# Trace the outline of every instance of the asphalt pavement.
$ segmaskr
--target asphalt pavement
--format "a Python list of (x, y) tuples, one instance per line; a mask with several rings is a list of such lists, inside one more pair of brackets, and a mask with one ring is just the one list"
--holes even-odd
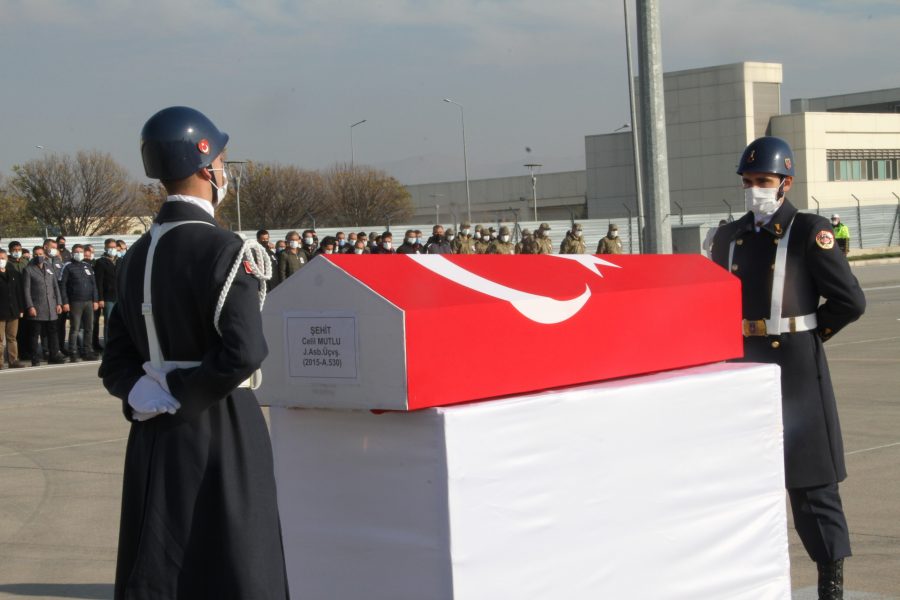
[[(112, 598), (123, 458), (129, 424), (122, 418), (119, 401), (107, 395), (96, 375), (98, 363), (75, 364), (0, 371), (0, 599), (44, 598), (97, 600)], [(853, 268), (866, 292), (869, 307), (863, 318), (825, 344), (839, 403), (849, 474), (841, 489), (851, 531), (854, 555), (845, 565), (848, 600), (900, 599), (900, 264), (855, 264)], [(815, 570), (791, 528), (790, 547), (794, 600), (815, 598)]]

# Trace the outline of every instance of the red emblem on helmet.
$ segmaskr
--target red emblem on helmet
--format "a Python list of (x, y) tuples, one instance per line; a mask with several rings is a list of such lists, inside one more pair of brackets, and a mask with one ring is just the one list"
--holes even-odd
[(204, 154), (209, 154), (210, 148), (208, 140), (204, 139), (198, 142), (197, 147), (200, 152)]
[(784, 162), (786, 169), (790, 170), (791, 168), (792, 163), (791, 158), (786, 158), (785, 157)]

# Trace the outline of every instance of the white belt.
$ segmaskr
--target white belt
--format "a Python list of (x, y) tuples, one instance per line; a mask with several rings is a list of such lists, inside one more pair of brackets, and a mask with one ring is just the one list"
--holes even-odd
[(817, 317), (815, 313), (811, 313), (803, 316), (781, 318), (780, 322), (776, 323), (771, 319), (750, 320), (744, 319), (742, 324), (743, 328), (743, 336), (748, 337), (756, 336), (777, 335), (780, 333), (793, 333), (807, 331), (816, 329), (817, 325)]

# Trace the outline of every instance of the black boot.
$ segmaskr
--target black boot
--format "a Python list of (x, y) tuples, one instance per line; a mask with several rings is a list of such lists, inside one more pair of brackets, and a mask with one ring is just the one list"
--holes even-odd
[(828, 563), (817, 563), (818, 573), (818, 592), (819, 600), (843, 600), (843, 558), (837, 561)]

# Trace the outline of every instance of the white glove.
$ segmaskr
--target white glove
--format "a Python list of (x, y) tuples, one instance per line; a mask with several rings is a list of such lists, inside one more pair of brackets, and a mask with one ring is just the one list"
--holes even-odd
[(180, 408), (180, 403), (156, 381), (148, 375), (143, 375), (129, 392), (128, 401), (134, 412), (134, 420), (143, 421), (164, 413), (173, 414)]
[(171, 394), (167, 381), (167, 374), (176, 368), (174, 365), (167, 366), (160, 368), (154, 367), (151, 362), (147, 361), (142, 366), (147, 376), (148, 376), (158, 383), (167, 393)]

